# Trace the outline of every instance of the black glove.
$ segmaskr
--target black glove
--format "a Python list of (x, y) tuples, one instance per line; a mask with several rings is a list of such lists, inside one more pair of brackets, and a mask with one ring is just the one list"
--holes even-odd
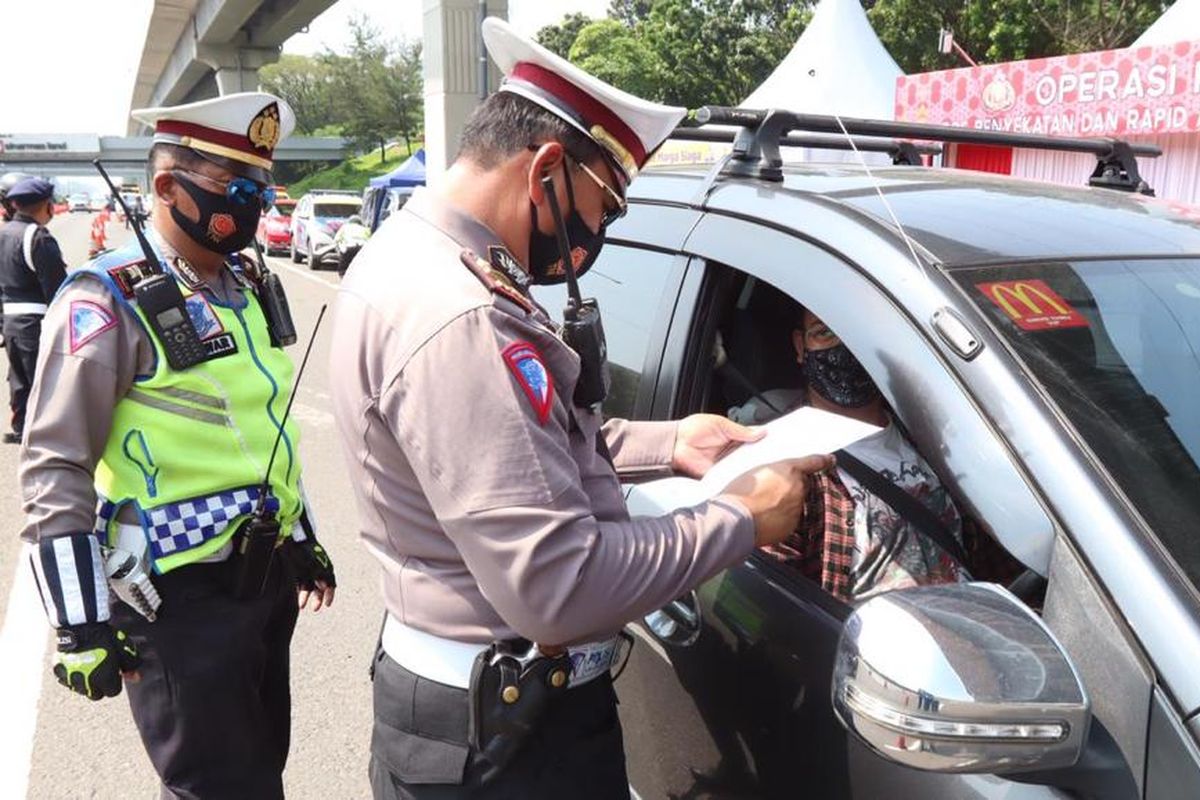
[(306, 590), (316, 590), (318, 580), (327, 587), (337, 587), (333, 566), (328, 554), (312, 534), (302, 541), (287, 539), (282, 549), (298, 588)]
[(53, 666), (53, 673), (61, 684), (93, 700), (118, 696), (122, 690), (122, 673), (136, 670), (140, 663), (136, 647), (124, 633), (104, 623), (88, 623), (80, 625), (58, 628), (58, 651)]

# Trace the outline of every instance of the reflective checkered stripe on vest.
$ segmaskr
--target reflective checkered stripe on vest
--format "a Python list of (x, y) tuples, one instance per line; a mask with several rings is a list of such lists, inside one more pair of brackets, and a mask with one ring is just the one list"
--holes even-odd
[[(178, 372), (169, 367), (160, 343), (151, 335), (157, 362), (150, 378), (136, 380), (132, 389), (116, 405), (111, 432), (94, 478), (100, 499), (96, 530), (102, 541), (115, 542), (115, 526), (111, 524), (122, 506), (133, 503), (149, 543), (156, 571), (165, 572), (212, 554), (227, 542), (240, 522), (254, 510), (270, 454), (284, 414), (293, 376), (292, 360), (282, 349), (271, 347), (266, 321), (255, 296), (247, 289), (245, 306), (238, 308), (220, 306), (181, 285), (192, 318), (203, 339), (220, 342), (219, 352), (227, 352), (231, 341), (236, 351)], [(299, 472), (297, 427), (289, 420), (271, 471), (268, 507), (277, 511), (285, 535), (299, 516), (302, 504), (298, 487)], [(118, 288), (107, 280), (114, 293), (150, 329), (136, 303), (123, 299)]]

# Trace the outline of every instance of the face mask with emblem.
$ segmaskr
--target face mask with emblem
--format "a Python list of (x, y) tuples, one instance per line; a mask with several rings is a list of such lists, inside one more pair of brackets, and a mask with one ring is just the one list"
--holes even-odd
[(529, 270), (534, 284), (543, 285), (561, 284), (569, 279), (564, 265), (568, 260), (573, 263), (575, 276), (579, 277), (585, 274), (596, 260), (605, 240), (605, 229), (603, 225), (594, 233), (585, 223), (576, 206), (569, 166), (564, 160), (567, 192), (571, 210), (564, 223), (569, 256), (562, 255), (557, 234), (546, 234), (539, 231), (537, 207), (530, 201), (532, 228), (529, 244)]
[(823, 349), (810, 349), (805, 352), (802, 364), (802, 369), (809, 386), (829, 402), (844, 408), (858, 408), (866, 405), (879, 396), (879, 391), (865, 369), (844, 344), (840, 344)]
[[(174, 204), (170, 208), (171, 218), (190, 238), (208, 250), (223, 254), (238, 252), (249, 245), (254, 238), (263, 207), (263, 198), (253, 191), (236, 191), (245, 184), (254, 188), (254, 183), (244, 178), (236, 178), (229, 182), (227, 192), (223, 194), (207, 191), (178, 170), (173, 170), (172, 175), (193, 201), (199, 213), (199, 219), (194, 221), (185, 216)], [(230, 198), (231, 193), (239, 197), (241, 202)]]

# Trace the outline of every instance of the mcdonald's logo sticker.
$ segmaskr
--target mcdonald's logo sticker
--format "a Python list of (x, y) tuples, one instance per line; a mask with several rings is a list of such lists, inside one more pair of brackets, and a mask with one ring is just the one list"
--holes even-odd
[(1015, 281), (980, 283), (976, 287), (1010, 317), (1019, 328), (1026, 331), (1035, 331), (1088, 326), (1088, 321), (1043, 281), (1036, 279), (1024, 279)]

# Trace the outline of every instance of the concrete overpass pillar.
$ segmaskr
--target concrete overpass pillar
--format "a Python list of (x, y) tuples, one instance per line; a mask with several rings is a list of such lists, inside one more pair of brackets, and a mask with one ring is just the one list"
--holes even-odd
[[(466, 119), (480, 101), (482, 40), (480, 35), (481, 5), (486, 4), (487, 15), (507, 18), (508, 0), (424, 0), (423, 33), (423, 52), (426, 166), (427, 182), (435, 183), (457, 151), (459, 136)], [(501, 74), (489, 59), (487, 63), (487, 92), (495, 91)]]
[(220, 95), (257, 90), (259, 86), (258, 70), (263, 66), (279, 60), (281, 47), (247, 47), (197, 44), (196, 49), (196, 58), (211, 67), (215, 73), (215, 78)]

